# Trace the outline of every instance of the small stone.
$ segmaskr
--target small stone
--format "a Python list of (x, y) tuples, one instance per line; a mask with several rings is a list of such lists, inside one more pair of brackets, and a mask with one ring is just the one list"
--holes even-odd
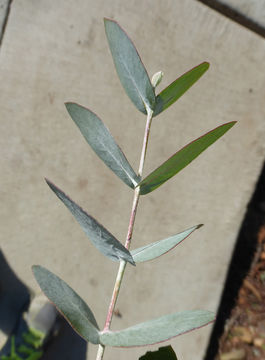
[(260, 336), (265, 337), (265, 320), (261, 320), (263, 321), (259, 321), (257, 325), (257, 329)]
[(244, 359), (246, 354), (244, 349), (238, 349), (225, 353), (221, 354), (220, 356), (220, 360), (242, 360)]
[(264, 339), (260, 338), (255, 338), (253, 341), (254, 345), (258, 347), (262, 347), (264, 344)]
[(260, 260), (265, 260), (265, 252), (262, 252), (260, 258), (262, 259)]
[(244, 342), (249, 344), (252, 343), (253, 339), (253, 336), (249, 329), (244, 327), (238, 326), (239, 327), (234, 327), (233, 332), (240, 340)]

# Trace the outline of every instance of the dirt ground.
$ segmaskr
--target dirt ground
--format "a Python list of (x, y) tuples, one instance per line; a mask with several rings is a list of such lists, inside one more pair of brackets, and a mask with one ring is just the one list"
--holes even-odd
[(224, 332), (219, 341), (219, 350), (215, 360), (260, 360), (265, 359), (265, 227), (263, 224), (258, 233), (257, 248), (249, 273), (245, 278), (239, 292), (235, 307), (233, 309), (230, 317), (225, 326)]

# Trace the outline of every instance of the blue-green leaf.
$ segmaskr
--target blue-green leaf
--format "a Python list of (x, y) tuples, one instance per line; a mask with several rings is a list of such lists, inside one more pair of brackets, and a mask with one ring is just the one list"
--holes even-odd
[(177, 360), (176, 354), (175, 353), (172, 347), (169, 345), (170, 346), (161, 347), (156, 351), (149, 351), (144, 355), (139, 358), (139, 360)]
[(212, 144), (227, 132), (231, 127), (235, 125), (236, 121), (234, 121), (222, 125), (216, 128), (195, 140), (187, 145), (177, 152), (165, 162), (150, 174), (137, 185), (140, 186), (140, 195), (146, 194), (153, 191), (188, 165), (192, 161)]
[(202, 226), (201, 224), (200, 224), (175, 235), (165, 239), (150, 244), (131, 251), (131, 254), (135, 262), (135, 263), (140, 262), (148, 261), (156, 258), (166, 253), (171, 250), (186, 238), (195, 230)]
[(177, 79), (166, 88), (159, 93), (156, 97), (156, 103), (155, 110), (153, 116), (157, 115), (166, 109), (182, 96), (208, 69), (209, 67), (209, 62), (204, 62), (190, 70)]
[(88, 306), (80, 296), (67, 284), (61, 279), (51, 272), (43, 267), (39, 266), (33, 266), (32, 268), (35, 277), (41, 289), (51, 302), (55, 305), (58, 310), (66, 319), (78, 334), (82, 336), (86, 340), (94, 344), (99, 344), (99, 328), (92, 312)]
[(88, 143), (95, 152), (114, 173), (125, 183), (133, 189), (139, 181), (139, 177), (135, 173), (119, 146), (117, 144), (107, 128), (101, 120), (92, 112), (88, 109), (75, 103), (69, 103), (71, 102), (65, 104), (68, 112), (75, 123)]
[(134, 45), (122, 28), (115, 21), (108, 19), (104, 19), (106, 34), (116, 70), (122, 84), (127, 94), (138, 110), (146, 114), (146, 107), (147, 107), (154, 111), (155, 101), (155, 97), (154, 90), (146, 70)]
[(196, 310), (192, 311), (187, 311), (179, 312), (168, 315), (136, 325), (120, 331), (109, 331), (100, 333), (100, 344), (118, 347), (128, 347), (149, 345), (167, 340), (171, 338), (201, 327), (206, 325), (215, 320), (215, 316), (212, 312), (200, 310)]
[(48, 185), (69, 210), (78, 222), (83, 230), (90, 240), (99, 251), (107, 257), (114, 261), (124, 260), (130, 262), (133, 266), (135, 264), (132, 257), (130, 253), (111, 233), (100, 224), (91, 216), (87, 214), (84, 210), (73, 201), (63, 192), (57, 187), (48, 180), (46, 179)]

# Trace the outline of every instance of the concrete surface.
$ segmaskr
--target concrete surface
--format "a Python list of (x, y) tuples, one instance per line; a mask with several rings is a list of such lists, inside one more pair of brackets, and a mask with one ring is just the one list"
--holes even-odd
[[(161, 88), (192, 67), (207, 59), (212, 64), (208, 73), (182, 98), (153, 122), (145, 172), (147, 174), (182, 146), (207, 131), (227, 121), (237, 120), (238, 124), (223, 138), (177, 176), (151, 194), (141, 197), (132, 248), (169, 236), (198, 223), (204, 223), (205, 227), (199, 230), (172, 252), (155, 261), (138, 265), (136, 269), (128, 266), (117, 307), (123, 317), (114, 319), (113, 329), (118, 329), (174, 311), (200, 308), (216, 311), (230, 257), (245, 210), (263, 162), (265, 153), (264, 100), (265, 90), (264, 67), (265, 45), (263, 39), (195, 1), (154, 0), (125, 2), (121, 0), (105, 1), (86, 1), (18, 0), (13, 3), (0, 55), (0, 79), (1, 83), (0, 114), (1, 177), (0, 191), (1, 247), (10, 264), (23, 281), (37, 292), (38, 287), (31, 273), (31, 264), (41, 264), (62, 277), (89, 303), (101, 327), (104, 322), (118, 265), (104, 258), (90, 243), (69, 213), (45, 184), (43, 177), (48, 177), (102, 223), (121, 241), (125, 239), (133, 194), (90, 150), (64, 109), (64, 101), (75, 101), (91, 108), (107, 125), (135, 169), (138, 165), (145, 120), (143, 115), (137, 112), (124, 92), (116, 75), (105, 37), (103, 23), (104, 16), (116, 19), (127, 31), (136, 44), (150, 75), (161, 69), (165, 74)], [(181, 360), (202, 359), (207, 343), (211, 326), (169, 341)], [(106, 349), (106, 360), (135, 359), (153, 347), (132, 349)], [(94, 359), (97, 348), (90, 344), (87, 358)]]
[(260, 25), (264, 27), (265, 27), (265, 0), (218, 0), (219, 3), (227, 5), (233, 9), (238, 11), (241, 14), (245, 16)]

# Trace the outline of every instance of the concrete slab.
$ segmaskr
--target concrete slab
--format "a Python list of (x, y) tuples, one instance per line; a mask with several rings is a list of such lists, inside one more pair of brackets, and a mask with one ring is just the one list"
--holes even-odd
[[(113, 330), (174, 311), (201, 308), (216, 311), (232, 249), (248, 202), (263, 162), (265, 153), (264, 103), (265, 81), (263, 75), (265, 44), (261, 38), (195, 1), (130, 1), (59, 1), (45, 0), (35, 1), (17, 0), (13, 4), (0, 54), (0, 78), (2, 86), (0, 105), (1, 186), (0, 190), (1, 246), (11, 265), (23, 281), (38, 292), (38, 287), (30, 271), (31, 264), (41, 264), (60, 276), (79, 292), (92, 308), (101, 326), (104, 322), (118, 265), (106, 259), (93, 248), (69, 213), (43, 182), (46, 175), (102, 223), (121, 241), (125, 239), (133, 193), (112, 174), (88, 147), (65, 111), (63, 103), (70, 100), (88, 106), (103, 119), (135, 169), (138, 165), (145, 120), (135, 109), (119, 84), (105, 38), (102, 17), (116, 18), (135, 42), (150, 75), (159, 70), (166, 72), (161, 89), (187, 70), (206, 59), (212, 64), (209, 72), (173, 107), (154, 120), (145, 170), (147, 174), (186, 143), (224, 122), (235, 120), (239, 122), (225, 137), (176, 177), (151, 194), (141, 198), (132, 248), (166, 237), (198, 223), (207, 224), (174, 251), (156, 261), (128, 268), (117, 306), (123, 317), (114, 319)], [(170, 341), (181, 359), (202, 359), (211, 328), (208, 327)], [(106, 359), (138, 359), (148, 348), (126, 349), (107, 349)], [(88, 355), (91, 360), (95, 358), (96, 346), (90, 345)]]

